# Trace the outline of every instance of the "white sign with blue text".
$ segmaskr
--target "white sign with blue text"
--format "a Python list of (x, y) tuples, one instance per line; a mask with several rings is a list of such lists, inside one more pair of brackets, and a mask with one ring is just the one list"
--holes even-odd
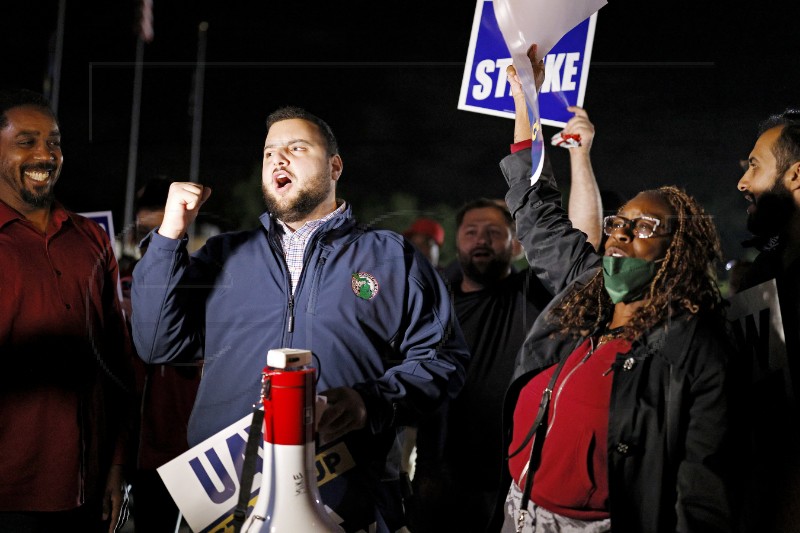
[[(514, 119), (514, 105), (506, 75), (506, 69), (513, 61), (497, 22), (491, 0), (478, 0), (474, 20), (458, 105), (458, 109)], [(573, 115), (566, 108), (570, 105), (583, 106), (597, 15), (594, 13), (563, 36), (545, 57), (545, 81), (539, 93), (539, 111), (542, 124), (563, 127)]]
[[(239, 500), (239, 492), (245, 448), (253, 417), (251, 413), (159, 468), (158, 472), (166, 487), (192, 531), (207, 533), (222, 533), (233, 528), (233, 513)], [(251, 489), (251, 506), (255, 502), (261, 482), (263, 463), (263, 450), (259, 448), (255, 475)]]
[[(238, 503), (246, 445), (252, 425), (252, 412), (157, 469), (167, 489), (194, 533), (228, 533), (233, 530), (233, 513)], [(327, 444), (316, 451), (315, 461), (316, 479), (323, 501), (338, 502), (347, 491), (345, 473), (355, 467), (355, 461), (347, 447), (340, 439)], [(262, 476), (271, 474), (264, 460), (264, 447), (259, 447), (256, 461), (255, 474), (250, 490), (248, 513), (252, 510), (260, 493)], [(326, 509), (337, 523), (342, 523), (343, 519), (330, 509), (326, 504)], [(316, 412), (321, 412), (318, 399)]]
[[(193, 532), (222, 533), (233, 528), (233, 512), (238, 502), (242, 467), (246, 445), (252, 420), (252, 412), (238, 421), (157, 469), (158, 473)], [(255, 501), (260, 486), (263, 464), (263, 451), (260, 447), (256, 470), (251, 489), (251, 506)]]

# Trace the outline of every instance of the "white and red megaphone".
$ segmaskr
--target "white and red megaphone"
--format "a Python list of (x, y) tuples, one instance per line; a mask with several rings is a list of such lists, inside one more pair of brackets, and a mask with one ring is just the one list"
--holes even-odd
[(273, 349), (268, 352), (267, 365), (263, 370), (264, 396), (264, 460), (260, 491), (255, 505), (242, 530), (249, 533), (343, 532), (326, 511), (321, 500), (316, 480), (315, 457), (315, 447), (313, 438), (315, 401), (315, 371), (311, 365), (311, 352), (307, 350), (287, 349)]

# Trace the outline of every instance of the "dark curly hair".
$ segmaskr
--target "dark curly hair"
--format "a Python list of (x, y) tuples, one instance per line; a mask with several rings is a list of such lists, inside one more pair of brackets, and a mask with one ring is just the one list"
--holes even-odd
[[(658, 195), (672, 208), (673, 214), (670, 218), (671, 240), (663, 262), (651, 282), (647, 304), (637, 310), (629, 323), (625, 326), (622, 336), (631, 341), (682, 309), (693, 315), (720, 309), (722, 300), (716, 280), (716, 263), (722, 258), (720, 242), (716, 227), (712, 220), (695, 199), (679, 188), (672, 186), (642, 192)], [(576, 336), (583, 336), (602, 327), (605, 321), (609, 319), (613, 305), (605, 289), (601, 270), (587, 284), (574, 287), (565, 297), (562, 304), (551, 312), (550, 319), (560, 324), (564, 333)]]

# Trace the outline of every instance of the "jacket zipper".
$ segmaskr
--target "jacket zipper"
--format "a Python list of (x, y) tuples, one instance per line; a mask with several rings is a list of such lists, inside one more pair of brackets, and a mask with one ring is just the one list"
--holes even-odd
[[(285, 262), (284, 257), (284, 267), (289, 290), (288, 311), (288, 316), (287, 333), (294, 333), (295, 316), (294, 315), (295, 300), (294, 293), (291, 282), (291, 275)], [(303, 267), (298, 280), (296, 288), (300, 287), (306, 275), (310, 258), (313, 254), (311, 251), (322, 236), (320, 232), (316, 232), (306, 246), (304, 254)]]
[(292, 333), (294, 330), (294, 294), (291, 294), (289, 298), (288, 307), (289, 314), (288, 319), (288, 325), (287, 332)]
[(561, 393), (564, 387), (576, 370), (582, 366), (594, 352), (595, 350), (593, 338), (589, 337), (590, 345), (590, 349), (575, 367), (564, 377), (554, 395), (553, 408), (552, 416), (549, 422), (546, 435), (550, 432), (556, 420), (557, 408)]
[[(587, 353), (581, 360), (561, 381), (557, 390), (551, 393), (553, 400), (552, 415), (548, 423), (545, 438), (548, 436), (556, 420), (557, 406), (560, 395), (566, 383), (577, 369), (591, 356), (594, 351), (594, 342), (592, 337), (589, 337), (590, 345), (590, 349)], [(529, 464), (527, 461), (520, 474), (517, 484), (521, 487), (523, 486), (523, 481), (528, 472)], [(531, 441), (531, 447), (535, 444)]]
[(277, 244), (274, 236), (270, 235), (267, 240), (274, 253), (284, 260), (279, 262), (284, 271), (284, 274), (288, 295), (289, 293), (288, 304), (287, 332), (291, 334), (294, 330), (294, 292), (292, 288), (291, 275), (288, 268), (282, 247)]

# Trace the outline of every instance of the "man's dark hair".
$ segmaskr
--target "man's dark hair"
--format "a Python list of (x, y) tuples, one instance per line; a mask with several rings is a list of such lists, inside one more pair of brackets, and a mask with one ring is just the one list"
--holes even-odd
[(515, 234), (515, 226), (513, 218), (507, 207), (498, 200), (496, 200), (485, 198), (478, 198), (464, 204), (458, 211), (456, 217), (456, 228), (458, 229), (462, 224), (466, 213), (474, 209), (487, 208), (487, 207), (496, 209), (502, 213), (508, 226), (513, 234)]
[(292, 119), (302, 119), (311, 122), (317, 126), (327, 145), (327, 153), (329, 157), (339, 153), (338, 143), (329, 125), (322, 119), (300, 107), (292, 106), (286, 106), (278, 109), (273, 112), (267, 117), (266, 124), (268, 130), (277, 122)]
[(2, 89), (0, 92), (0, 129), (5, 128), (9, 122), (5, 112), (16, 107), (29, 106), (36, 107), (44, 111), (55, 119), (55, 115), (50, 107), (49, 101), (41, 94), (27, 89)]
[(760, 124), (759, 129), (759, 136), (769, 129), (781, 126), (783, 127), (779, 136), (772, 148), (773, 153), (776, 158), (776, 165), (779, 176), (783, 175), (793, 163), (800, 161), (800, 110), (788, 108), (781, 113), (772, 115)]

